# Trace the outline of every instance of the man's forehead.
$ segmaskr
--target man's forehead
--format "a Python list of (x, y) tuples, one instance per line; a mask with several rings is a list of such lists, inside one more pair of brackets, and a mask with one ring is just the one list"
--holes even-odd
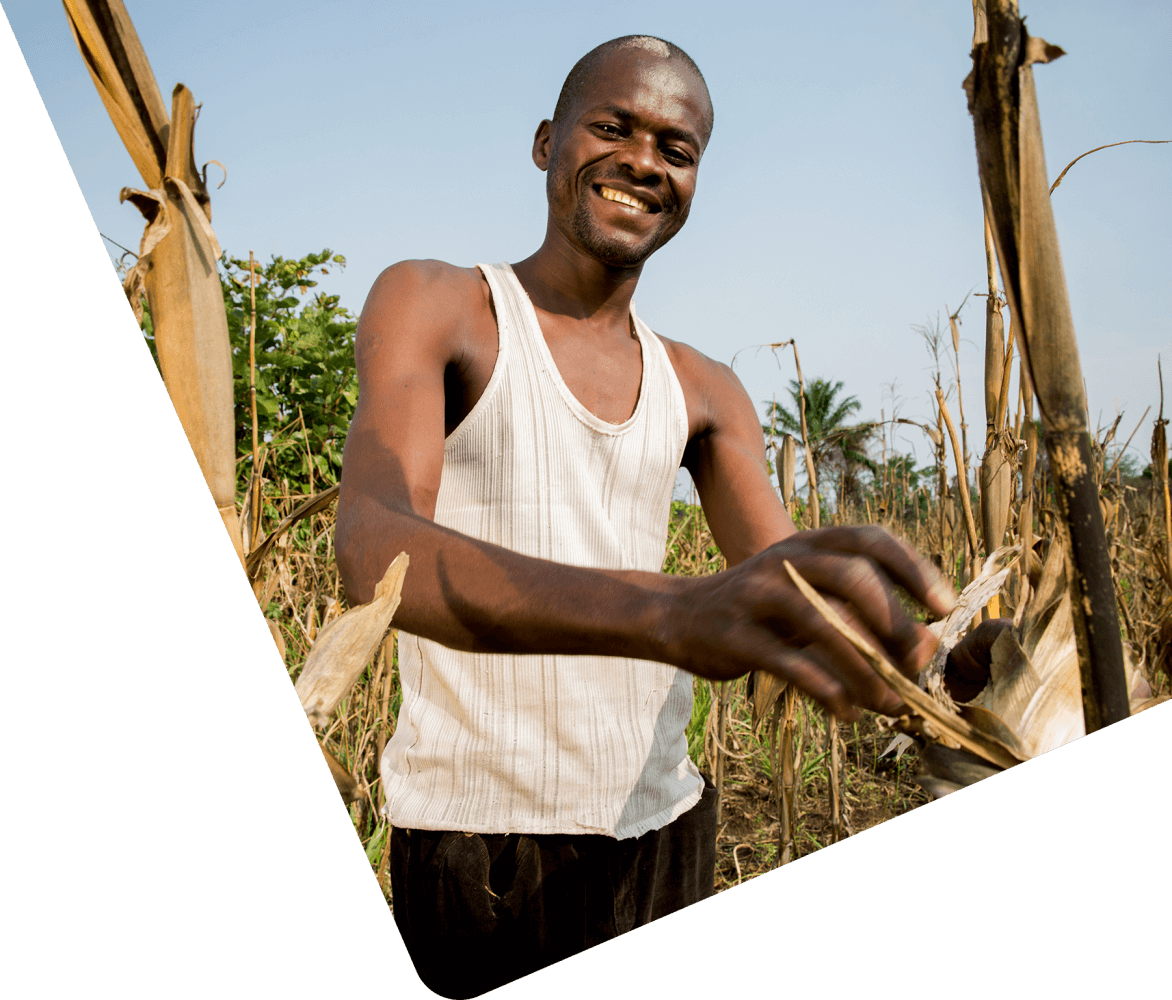
[(621, 108), (633, 112), (648, 111), (696, 120), (693, 125), (701, 142), (705, 141), (710, 102), (703, 79), (683, 61), (645, 48), (632, 46), (606, 54), (592, 70), (583, 84), (576, 103), (578, 115), (602, 108)]

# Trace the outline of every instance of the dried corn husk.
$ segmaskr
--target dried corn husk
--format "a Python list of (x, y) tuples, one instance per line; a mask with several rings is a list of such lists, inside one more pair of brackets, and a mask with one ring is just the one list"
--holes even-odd
[(952, 703), (942, 685), (944, 664), (949, 652), (954, 648), (979, 612), (1000, 590), (1013, 566), (1021, 555), (1017, 546), (1003, 546), (992, 553), (985, 561), (980, 572), (962, 591), (952, 612), (944, 619), (927, 626), (941, 641), (933, 658), (920, 674), (920, 686), (934, 695), (946, 706)]
[[(1085, 735), (1078, 659), (1069, 589), (1065, 580), (1065, 560), (1061, 546), (1053, 545), (1045, 566), (1034, 609), (1020, 639), (1014, 630), (1004, 631), (992, 648), (991, 683), (973, 702), (998, 716), (1017, 735), (1029, 756), (1037, 756)], [(1152, 691), (1130, 657), (1124, 655), (1131, 714), (1149, 707)]]
[[(990, 556), (978, 577), (963, 592), (952, 614), (930, 627), (942, 640), (936, 655), (920, 677), (927, 690), (915, 687), (849, 629), (788, 563), (787, 570), (804, 595), (865, 656), (898, 694), (913, 708), (915, 715), (894, 722), (906, 734), (913, 733), (933, 749), (920, 757), (928, 771), (920, 783), (936, 797), (1084, 735), (1078, 658), (1073, 636), (1073, 618), (1066, 579), (1065, 550), (1053, 543), (1020, 630), (1006, 629), (993, 646), (991, 680), (974, 702), (955, 706), (941, 685), (943, 661), (969, 623), (1003, 583), (1021, 550), (1016, 545), (1003, 547)], [(1136, 710), (1147, 707), (1147, 699), (1137, 689)], [(888, 750), (907, 744), (897, 737)]]
[(318, 726), (325, 725), (341, 700), (345, 696), (380, 646), (400, 601), (400, 594), (409, 559), (406, 553), (401, 553), (390, 565), (377, 587), (372, 601), (351, 609), (322, 629), (312, 647), (296, 686), (297, 693), (311, 723)]
[[(940, 641), (932, 659), (919, 675), (919, 686), (935, 699), (947, 712), (959, 714), (960, 710), (945, 687), (943, 677), (945, 662), (949, 653), (959, 642), (981, 610), (997, 597), (1018, 557), (1014, 547), (1003, 547), (992, 554), (985, 562), (980, 573), (963, 589), (952, 612), (945, 619), (927, 626)], [(897, 738), (884, 750), (884, 755), (893, 750), (897, 751), (897, 760), (911, 745)]]
[(345, 768), (329, 750), (319, 745), (343, 801), (348, 804), (363, 797), (358, 782)]
[(792, 515), (792, 507), (794, 496), (794, 487), (796, 468), (796, 444), (793, 436), (787, 433), (783, 436), (781, 446), (777, 453), (778, 463), (778, 478), (782, 501)]
[[(1078, 654), (1075, 639), (1065, 547), (1052, 541), (1035, 590), (1024, 612), (1020, 627), (1003, 631), (991, 649), (991, 674), (989, 684), (972, 702), (958, 706), (958, 711), (971, 720), (980, 712), (984, 730), (996, 733), (1001, 725), (1009, 732), (999, 732), (1003, 742), (1020, 750), (1027, 757), (1037, 756), (1085, 735)], [(944, 795), (989, 773), (955, 767), (957, 759), (973, 763), (968, 757), (936, 752), (939, 747), (922, 753), (920, 759), (929, 771), (920, 782), (933, 796)], [(1128, 656), (1125, 661), (1133, 715), (1164, 699), (1154, 699), (1144, 677)], [(983, 596), (975, 585), (973, 595), (955, 622), (952, 615), (938, 628), (941, 635), (955, 636), (957, 623), (970, 615)], [(926, 673), (938, 678), (944, 655), (940, 650)], [(984, 584), (990, 566), (974, 584)], [(963, 593), (958, 608), (966, 604)]]
[(216, 263), (221, 251), (211, 226), (210, 197), (193, 157), (193, 133), (197, 112), (191, 92), (180, 83), (173, 92), (170, 118), (144, 51), (121, 0), (63, 0), (71, 31), (106, 109), (146, 186), (146, 191), (123, 188), (119, 200), (132, 202), (147, 219), (138, 259), (123, 283), (137, 318), (142, 319), (141, 298), (144, 293), (150, 305), (160, 368), (170, 397), (241, 562), (244, 558), (235, 502), (235, 448), (231, 351), (225, 308)]
[(850, 628), (786, 559), (784, 565), (789, 575), (802, 594), (814, 607), (872, 666), (915, 713), (896, 721), (903, 728), (946, 745), (966, 749), (1000, 768), (1008, 768), (1025, 759), (1020, 750), (1006, 743), (1000, 734), (986, 725), (986, 720), (979, 716), (970, 719), (949, 710), (933, 697), (904, 676), (882, 655)]
[(788, 682), (767, 671), (755, 671), (751, 674), (747, 693), (752, 707), (751, 720), (752, 729), (755, 733), (788, 686)]
[[(344, 802), (348, 804), (361, 798), (363, 793), (360, 788), (359, 783), (345, 768), (329, 750), (319, 744), (336, 786)], [(265, 620), (283, 662), (286, 656), (286, 645), (277, 622), (267, 618)]]

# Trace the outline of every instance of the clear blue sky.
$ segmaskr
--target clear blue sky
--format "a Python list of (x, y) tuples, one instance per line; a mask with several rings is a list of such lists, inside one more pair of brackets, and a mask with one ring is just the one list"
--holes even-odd
[[(126, 2), (164, 94), (182, 80), (204, 106), (196, 132), (196, 162), (216, 158), (228, 166), (228, 184), (213, 193), (214, 227), (229, 253), (295, 256), (327, 246), (348, 256), (349, 268), (322, 284), (357, 312), (377, 272), (402, 258), (437, 257), (462, 265), (524, 258), (541, 242), (545, 217), (543, 178), (528, 158), (532, 132), (551, 111), (563, 77), (578, 56), (608, 37), (637, 32), (666, 36), (694, 56), (709, 81), (717, 117), (689, 224), (646, 268), (635, 300), (652, 327), (726, 362), (745, 345), (797, 337), (806, 376), (842, 380), (870, 419), (892, 408), (886, 389), (894, 379), (904, 417), (928, 416), (927, 355), (910, 326), (943, 313), (984, 282), (982, 227), (971, 125), (960, 85), (970, 66), (970, 1), (723, 4), (637, 2), (591, 10), (544, 3), (483, 4)], [(1135, 440), (1144, 462), (1157, 402), (1156, 355), (1162, 351), (1172, 412), (1172, 146), (1134, 145), (1103, 151), (1078, 163), (1053, 197), (1093, 421), (1123, 409), (1126, 435), (1149, 403), (1154, 409)], [(1035, 69), (1050, 177), (1093, 146), (1122, 139), (1172, 139), (1172, 3), (1138, 0), (1102, 3), (1020, 0), (1032, 31), (1067, 49), (1067, 57)], [(136, 209), (117, 202), (120, 187), (141, 185), (75, 49), (61, 5), (37, 0), (2, 2), (100, 231), (135, 249), (143, 226)], [(980, 437), (983, 305), (972, 299), (962, 315), (962, 375), (971, 433)], [(755, 401), (781, 394), (793, 372), (791, 359), (744, 353), (736, 368)], [(908, 433), (897, 447), (927, 460), (924, 438)]]

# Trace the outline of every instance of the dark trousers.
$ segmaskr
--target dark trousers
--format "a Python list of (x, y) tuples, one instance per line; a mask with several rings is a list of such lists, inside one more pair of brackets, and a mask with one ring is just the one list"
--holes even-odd
[(716, 856), (716, 792), (707, 779), (700, 802), (666, 827), (625, 841), (597, 835), (485, 835), (394, 828), (389, 852), (394, 916), (420, 978), (433, 991), (454, 1000), (473, 997), (713, 894)]

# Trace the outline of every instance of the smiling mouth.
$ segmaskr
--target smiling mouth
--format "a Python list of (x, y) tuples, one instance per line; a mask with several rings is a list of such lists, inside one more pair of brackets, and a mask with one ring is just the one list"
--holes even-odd
[(600, 184), (597, 190), (604, 199), (622, 204), (644, 213), (652, 213), (652, 207), (647, 203), (633, 196)]

